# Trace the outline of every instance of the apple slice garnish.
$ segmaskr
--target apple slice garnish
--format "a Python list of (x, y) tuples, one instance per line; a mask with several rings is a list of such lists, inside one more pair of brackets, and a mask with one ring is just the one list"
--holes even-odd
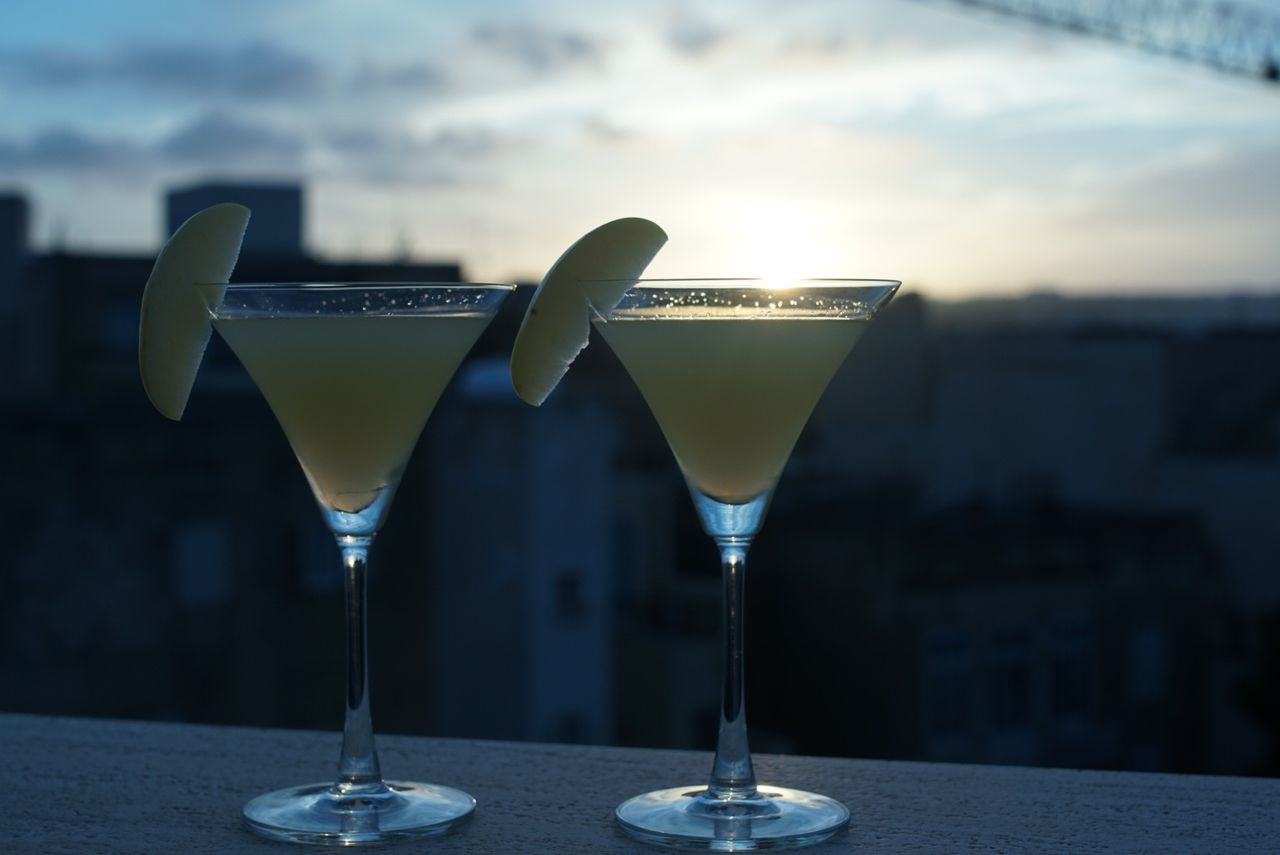
[(546, 274), (533, 297), (516, 338), (511, 355), (510, 372), (515, 391), (525, 402), (539, 407), (555, 388), (575, 358), (588, 345), (592, 310), (603, 314), (613, 309), (668, 239), (663, 229), (643, 218), (624, 218), (606, 223), (584, 235), (565, 251)]
[[(212, 330), (206, 298), (220, 299), (237, 260), (251, 211), (240, 204), (224, 203), (205, 208), (186, 221), (162, 247), (143, 293), (139, 329), (139, 367), (145, 392), (159, 413), (171, 419), (181, 420)], [(202, 295), (199, 285), (213, 286)]]

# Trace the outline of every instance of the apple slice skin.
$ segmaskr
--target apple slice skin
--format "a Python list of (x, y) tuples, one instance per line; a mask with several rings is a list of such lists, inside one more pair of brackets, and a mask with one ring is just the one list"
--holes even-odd
[(144, 389), (153, 406), (168, 419), (181, 420), (198, 368), (212, 331), (205, 300), (195, 286), (204, 283), (222, 283), (213, 296), (220, 297), (237, 260), (250, 213), (249, 208), (233, 203), (223, 203), (204, 209), (187, 220), (162, 247), (147, 282), (142, 299), (139, 329), (139, 369)]
[[(667, 241), (667, 234), (656, 224), (643, 218), (629, 217), (608, 222), (582, 236), (564, 252), (547, 273), (532, 298), (511, 353), (511, 380), (517, 395), (532, 406), (539, 406), (547, 399), (578, 354), (588, 345), (592, 309), (604, 314), (614, 307)], [(584, 280), (609, 280), (589, 283)]]

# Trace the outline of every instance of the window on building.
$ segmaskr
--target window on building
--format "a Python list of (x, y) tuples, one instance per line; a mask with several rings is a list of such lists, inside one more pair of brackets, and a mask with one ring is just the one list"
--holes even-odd
[(923, 662), (926, 728), (932, 737), (943, 737), (964, 734), (970, 731), (972, 724), (972, 700), (974, 668), (972, 645), (967, 633), (954, 628), (938, 628), (927, 632), (924, 642)]
[(638, 551), (640, 544), (636, 534), (637, 527), (632, 520), (620, 518), (614, 520), (612, 528), (614, 551), (614, 588), (616, 605), (621, 608), (629, 607), (640, 599), (639, 585), (641, 576), (640, 569), (641, 557)]
[(224, 604), (231, 599), (232, 587), (230, 537), (225, 525), (212, 522), (196, 522), (180, 526), (174, 536), (172, 569), (174, 594), (179, 603), (185, 606), (214, 606)]
[(1028, 726), (1031, 720), (1031, 642), (1029, 632), (1021, 630), (996, 633), (992, 640), (990, 678), (991, 723), (998, 729), (1019, 729)]
[(585, 719), (579, 712), (572, 711), (560, 714), (556, 720), (554, 741), (561, 743), (576, 744), (585, 742)]
[(570, 622), (579, 620), (585, 616), (587, 611), (583, 589), (583, 582), (581, 572), (575, 569), (563, 569), (555, 576), (555, 605), (556, 615), (559, 620), (565, 622)]
[(1084, 718), (1092, 715), (1094, 702), (1094, 679), (1095, 667), (1093, 622), (1086, 612), (1063, 612), (1053, 617), (1049, 624), (1050, 690), (1050, 706), (1052, 715), (1057, 718)]
[(1134, 627), (1129, 633), (1127, 649), (1127, 671), (1128, 693), (1131, 700), (1140, 703), (1156, 703), (1164, 699), (1167, 679), (1167, 651), (1166, 635), (1160, 624), (1146, 623)]
[(116, 304), (107, 307), (101, 317), (102, 346), (107, 350), (114, 352), (133, 352), (137, 349), (139, 314), (136, 304)]

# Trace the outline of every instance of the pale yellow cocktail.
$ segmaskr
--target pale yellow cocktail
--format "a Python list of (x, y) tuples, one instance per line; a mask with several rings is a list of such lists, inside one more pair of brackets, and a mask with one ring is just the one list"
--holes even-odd
[(490, 320), (483, 316), (370, 315), (366, 316), (245, 318), (215, 320), (214, 327), (240, 359), (273, 410), (321, 504), (352, 514), (369, 505), (388, 485), (395, 485), (430, 413), (457, 368)]
[(683, 472), (693, 486), (717, 500), (733, 503), (748, 501), (773, 486), (784, 467), (798, 437), (827, 384), (866, 328), (865, 320), (778, 317), (765, 320), (744, 318), (687, 319), (669, 316), (648, 318), (635, 314), (596, 325), (630, 373), (657, 420)]

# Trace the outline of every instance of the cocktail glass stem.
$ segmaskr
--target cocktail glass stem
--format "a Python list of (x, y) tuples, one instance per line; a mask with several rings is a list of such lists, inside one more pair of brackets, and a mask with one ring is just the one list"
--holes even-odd
[(748, 740), (745, 698), (744, 616), (746, 560), (748, 550), (763, 521), (771, 499), (771, 489), (746, 502), (728, 503), (717, 500), (690, 484), (690, 492), (703, 528), (718, 546), (721, 560), (723, 592), (722, 630), (722, 675), (721, 714), (715, 756), (707, 789), (698, 802), (708, 813), (721, 814), (729, 802), (738, 804), (759, 799)]
[(745, 706), (744, 607), (746, 557), (751, 538), (723, 537), (715, 539), (720, 550), (723, 586), (723, 612), (722, 616), (723, 668), (722, 705), (717, 744), (707, 795), (717, 799), (740, 799), (756, 797), (756, 782), (749, 748)]
[(346, 793), (365, 788), (384, 789), (374, 739), (371, 716), (368, 676), (367, 623), (367, 558), (372, 536), (339, 535), (336, 539), (341, 550), (344, 575), (346, 612), (347, 694), (345, 722), (336, 788)]
[(615, 816), (627, 834), (647, 842), (667, 847), (735, 851), (801, 846), (825, 840), (848, 822), (848, 810), (838, 802), (821, 795), (769, 785), (763, 790), (758, 788), (749, 747), (745, 703), (744, 609), (747, 552), (767, 513), (773, 489), (746, 502), (726, 504), (689, 485), (704, 530), (715, 540), (720, 552), (723, 586), (722, 638), (723, 664), (720, 725), (710, 779), (705, 790), (678, 787), (641, 794), (619, 805)]

